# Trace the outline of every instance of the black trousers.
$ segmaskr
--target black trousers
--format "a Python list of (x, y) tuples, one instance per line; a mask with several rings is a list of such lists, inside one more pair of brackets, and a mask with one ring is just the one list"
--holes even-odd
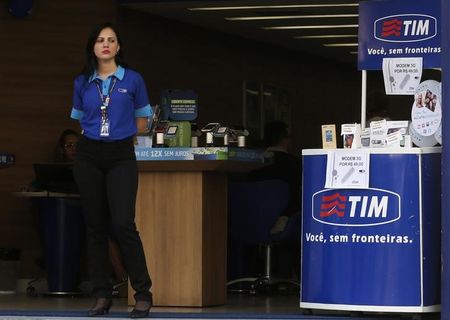
[(149, 301), (151, 297), (150, 289), (151, 281), (147, 268), (142, 244), (135, 223), (135, 206), (138, 182), (138, 174), (132, 138), (111, 142), (102, 142), (82, 137), (77, 146), (77, 153), (74, 165), (74, 176), (79, 189), (86, 227), (86, 232), (88, 248), (88, 265), (90, 278), (92, 282), (95, 297), (111, 297), (112, 289), (110, 274), (111, 269), (108, 248), (108, 238), (111, 233), (117, 241), (128, 273), (131, 285), (135, 291), (135, 301)]

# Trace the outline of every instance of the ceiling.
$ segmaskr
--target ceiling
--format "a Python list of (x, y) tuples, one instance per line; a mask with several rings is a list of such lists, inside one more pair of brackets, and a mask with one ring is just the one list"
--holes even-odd
[(121, 0), (121, 5), (155, 15), (247, 38), (299, 51), (306, 52), (336, 60), (356, 64), (357, 57), (358, 13), (358, 6), (359, 0), (231, 0), (213, 1), (205, 0), (201, 1), (149, 0)]

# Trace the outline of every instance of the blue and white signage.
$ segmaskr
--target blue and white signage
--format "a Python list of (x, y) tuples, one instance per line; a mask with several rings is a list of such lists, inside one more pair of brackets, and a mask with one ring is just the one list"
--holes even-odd
[(401, 218), (401, 213), (400, 194), (382, 189), (367, 188), (362, 190), (354, 189), (327, 189), (314, 193), (312, 201), (312, 218), (319, 223), (337, 226), (373, 226), (391, 223)]
[(427, 40), (437, 36), (437, 20), (434, 16), (419, 14), (400, 14), (398, 15), (393, 15), (377, 19), (374, 24), (374, 38), (380, 41), (403, 43), (417, 42)]
[(198, 115), (198, 96), (194, 91), (190, 90), (166, 90), (162, 92), (161, 102), (161, 106), (163, 111), (163, 119), (167, 120), (168, 119), (174, 121), (193, 121), (197, 119)]
[(423, 64), (424, 68), (440, 67), (441, 40), (439, 23), (441, 18), (440, 5), (440, 0), (418, 1), (402, 0), (388, 1), (365, 1), (359, 3), (359, 30), (358, 69), (363, 70), (381, 70), (383, 58), (418, 57), (423, 57)]
[(264, 154), (263, 150), (257, 150), (237, 148), (221, 147), (204, 147), (188, 148), (184, 147), (174, 148), (156, 148), (141, 146), (135, 146), (135, 154), (138, 161), (156, 161), (181, 160), (231, 160), (247, 162), (257, 162), (264, 163)]
[(370, 154), (368, 150), (360, 149), (354, 149), (350, 150), (346, 149), (332, 150), (328, 151), (327, 172), (327, 176), (325, 186), (327, 188), (367, 188), (369, 185), (369, 170)]

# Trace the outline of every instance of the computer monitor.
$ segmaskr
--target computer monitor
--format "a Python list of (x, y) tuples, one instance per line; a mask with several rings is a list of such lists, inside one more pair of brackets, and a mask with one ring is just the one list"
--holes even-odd
[(33, 164), (36, 180), (36, 184), (41, 188), (50, 192), (73, 193), (78, 193), (78, 189), (73, 176), (73, 163), (36, 163)]

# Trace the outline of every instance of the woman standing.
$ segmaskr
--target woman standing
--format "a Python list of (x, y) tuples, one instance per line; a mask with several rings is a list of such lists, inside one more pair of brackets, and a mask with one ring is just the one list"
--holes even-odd
[(135, 205), (138, 182), (137, 162), (135, 158), (133, 138), (138, 132), (144, 132), (147, 128), (147, 118), (153, 114), (150, 106), (144, 81), (140, 74), (128, 68), (123, 60), (121, 40), (117, 31), (109, 22), (96, 27), (89, 36), (86, 48), (86, 62), (82, 73), (75, 79), (72, 111), (71, 117), (80, 121), (82, 135), (77, 146), (77, 153), (74, 164), (74, 176), (79, 188), (86, 226), (89, 272), (93, 287), (93, 293), (97, 303), (89, 311), (88, 316), (97, 316), (107, 314), (112, 304), (112, 285), (110, 281), (110, 269), (108, 253), (108, 236), (110, 232), (117, 239), (132, 286), (135, 291), (136, 304), (130, 314), (131, 318), (147, 317), (152, 304), (151, 285), (141, 241), (135, 225)]

